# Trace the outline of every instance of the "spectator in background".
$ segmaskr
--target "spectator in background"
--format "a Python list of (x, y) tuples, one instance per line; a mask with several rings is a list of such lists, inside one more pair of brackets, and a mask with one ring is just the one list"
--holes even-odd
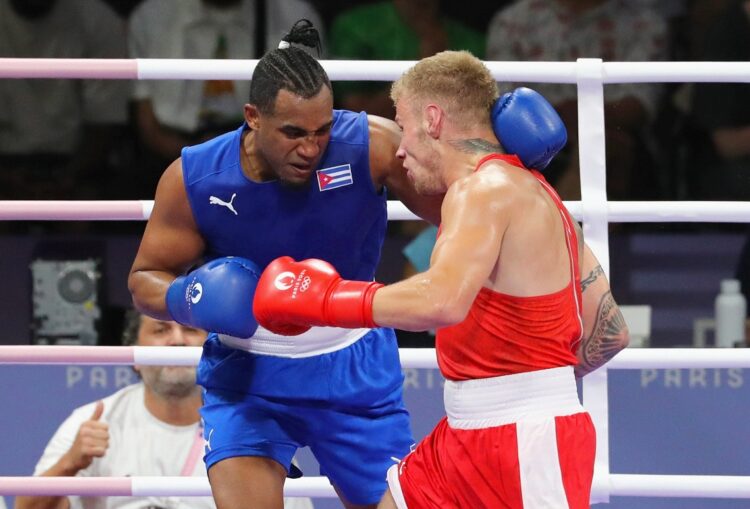
[[(196, 384), (196, 368), (183, 366), (134, 366), (143, 381), (124, 388), (104, 399), (78, 408), (64, 421), (50, 441), (36, 466), (34, 475), (49, 476), (117, 477), (130, 476), (178, 476), (207, 477), (205, 465), (201, 459), (204, 445), (199, 412), (202, 402), (200, 389)], [(215, 509), (212, 497), (152, 497), (136, 499), (128, 497), (90, 497), (25, 496), (16, 498), (16, 509), (121, 508)], [(145, 346), (201, 346), (208, 335), (205, 331), (168, 321), (157, 320), (130, 310), (127, 314), (123, 335), (123, 344)], [(287, 499), (285, 509), (310, 509), (312, 505), (309, 499)]]
[[(126, 125), (129, 82), (121, 80), (26, 79), (2, 79), (0, 83), (0, 199), (37, 199), (91, 197), (88, 193), (101, 193), (103, 179), (108, 177), (108, 158), (121, 130)], [(125, 23), (105, 4), (98, 0), (0, 0), (0, 57), (33, 58), (126, 58)]]
[[(601, 58), (606, 61), (661, 61), (667, 57), (667, 29), (664, 20), (646, 4), (620, 0), (519, 0), (513, 4), (498, 11), (491, 21), (488, 33), (487, 59), (505, 61), (574, 61), (579, 58)], [(639, 186), (656, 186), (655, 177), (648, 174), (648, 129), (655, 116), (660, 88), (652, 84), (618, 84), (605, 86), (605, 110), (608, 189), (610, 198), (625, 199), (633, 197), (635, 176)], [(564, 199), (580, 199), (580, 181), (577, 150), (577, 89), (573, 84), (539, 84), (534, 87), (553, 104), (565, 122), (569, 132), (568, 157), (561, 157), (544, 172)]]
[[(690, 181), (691, 197), (695, 199), (745, 201), (750, 199), (750, 83), (696, 83), (693, 88), (692, 105), (693, 123), (697, 130), (697, 136), (693, 143), (689, 169), (693, 170), (688, 176)], [(733, 0), (725, 3), (724, 7), (707, 25), (696, 56), (699, 61), (731, 61), (750, 62), (750, 0)], [(750, 299), (750, 230), (739, 256), (735, 277), (741, 282), (741, 290), (746, 299)]]
[[(686, 44), (688, 48), (690, 60), (700, 60), (703, 56), (704, 49), (706, 45), (706, 40), (709, 35), (708, 33), (712, 28), (716, 21), (717, 17), (724, 13), (729, 5), (737, 2), (737, 0), (683, 0), (688, 4), (686, 7)], [(653, 0), (655, 3), (659, 0)]]
[[(263, 0), (146, 0), (132, 12), (129, 24), (129, 42), (130, 56), (134, 58), (235, 59), (251, 59), (263, 54), (266, 49), (273, 47), (288, 28), (299, 18), (306, 18), (321, 26), (317, 13), (308, 2), (301, 0), (281, 0), (272, 2)], [(142, 80), (135, 84), (135, 118), (141, 142), (146, 150), (144, 155), (149, 188), (153, 188), (164, 166), (179, 156), (182, 147), (200, 142), (238, 126), (243, 122), (242, 111), (249, 94), (249, 80), (178, 80)], [(259, 16), (265, 18), (262, 23), (258, 23)]]
[[(482, 59), (484, 54), (485, 40), (483, 34), (445, 16), (441, 13), (439, 0), (389, 0), (358, 6), (343, 12), (333, 20), (330, 33), (331, 55), (336, 58), (358, 60), (416, 60), (447, 49), (465, 49)], [(340, 82), (334, 84), (335, 96), (340, 107), (354, 111), (362, 111), (392, 119), (396, 115), (389, 97), (390, 83), (376, 82)]]
[[(750, 83), (697, 83), (694, 87), (692, 110), (694, 122), (700, 134), (694, 145), (691, 165), (694, 170), (690, 175), (692, 194), (695, 199), (750, 200)], [(700, 61), (731, 61), (750, 62), (750, 1), (734, 0), (728, 4), (707, 28), (697, 56)]]

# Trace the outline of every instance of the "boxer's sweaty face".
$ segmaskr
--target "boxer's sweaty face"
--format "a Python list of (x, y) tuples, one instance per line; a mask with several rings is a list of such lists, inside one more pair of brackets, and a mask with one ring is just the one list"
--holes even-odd
[(424, 195), (437, 195), (445, 192), (439, 178), (439, 155), (432, 144), (432, 140), (427, 134), (423, 117), (420, 112), (416, 110), (408, 99), (404, 98), (398, 101), (396, 105), (396, 122), (402, 130), (402, 137), (396, 156), (403, 161), (403, 165), (417, 192)]
[(329, 141), (333, 115), (333, 101), (331, 91), (324, 85), (318, 94), (307, 100), (286, 90), (280, 90), (277, 96), (273, 113), (261, 116), (258, 134), (258, 147), (278, 179), (284, 183), (294, 186), (306, 185), (316, 169)]

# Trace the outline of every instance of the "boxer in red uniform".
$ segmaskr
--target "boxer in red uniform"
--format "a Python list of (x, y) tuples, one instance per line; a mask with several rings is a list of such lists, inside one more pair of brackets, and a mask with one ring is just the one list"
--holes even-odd
[[(437, 329), (438, 364), (447, 381), (444, 396), (447, 415), (414, 451), (388, 472), (389, 491), (381, 503), (381, 508), (588, 508), (595, 456), (595, 432), (592, 421), (578, 400), (575, 380), (605, 363), (628, 344), (628, 331), (599, 263), (583, 241), (581, 230), (539, 172), (526, 168), (514, 154), (503, 154), (486, 115), (498, 94), (495, 81), (483, 63), (466, 52), (444, 52), (420, 61), (393, 85), (392, 94), (403, 136), (397, 153), (419, 193), (443, 196), (441, 229), (427, 271), (392, 285), (342, 280), (331, 266), (322, 260), (295, 261), (286, 256), (271, 263), (260, 278), (253, 303), (257, 322), (272, 330), (292, 330), (291, 326), (330, 325), (343, 327), (386, 326), (410, 330)], [(537, 143), (532, 130), (524, 130), (524, 140), (498, 140), (506, 147)], [(549, 128), (543, 118), (538, 128)]]

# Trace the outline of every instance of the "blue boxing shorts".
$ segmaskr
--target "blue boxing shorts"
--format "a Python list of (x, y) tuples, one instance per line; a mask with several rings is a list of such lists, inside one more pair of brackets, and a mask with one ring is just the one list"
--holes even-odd
[(328, 477), (350, 502), (363, 505), (377, 503), (387, 489), (386, 472), (395, 461), (407, 455), (414, 443), (408, 414), (402, 399), (402, 375), (395, 335), (392, 329), (372, 330), (349, 346), (333, 352), (307, 357), (295, 358), (256, 354), (226, 346), (212, 333), (206, 341), (198, 368), (198, 384), (204, 388), (204, 404), (201, 410), (206, 444), (204, 459), (208, 468), (223, 459), (241, 456), (260, 456), (274, 459), (290, 472), (292, 458), (298, 448), (309, 446), (321, 467), (321, 474)]

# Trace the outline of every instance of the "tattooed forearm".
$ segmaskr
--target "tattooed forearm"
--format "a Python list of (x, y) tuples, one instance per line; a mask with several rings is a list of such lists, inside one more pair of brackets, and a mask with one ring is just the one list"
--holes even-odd
[(587, 287), (591, 284), (600, 276), (604, 275), (604, 271), (600, 265), (597, 265), (589, 274), (586, 278), (581, 281), (582, 291), (585, 291)]
[(579, 348), (579, 364), (575, 371), (581, 376), (598, 368), (607, 362), (626, 346), (626, 325), (622, 314), (609, 291), (602, 296), (598, 307), (595, 324), (590, 335), (584, 338)]
[(462, 152), (475, 154), (478, 153), (505, 153), (500, 144), (494, 144), (486, 140), (476, 138), (474, 139), (470, 139), (450, 140), (449, 142), (453, 147)]

